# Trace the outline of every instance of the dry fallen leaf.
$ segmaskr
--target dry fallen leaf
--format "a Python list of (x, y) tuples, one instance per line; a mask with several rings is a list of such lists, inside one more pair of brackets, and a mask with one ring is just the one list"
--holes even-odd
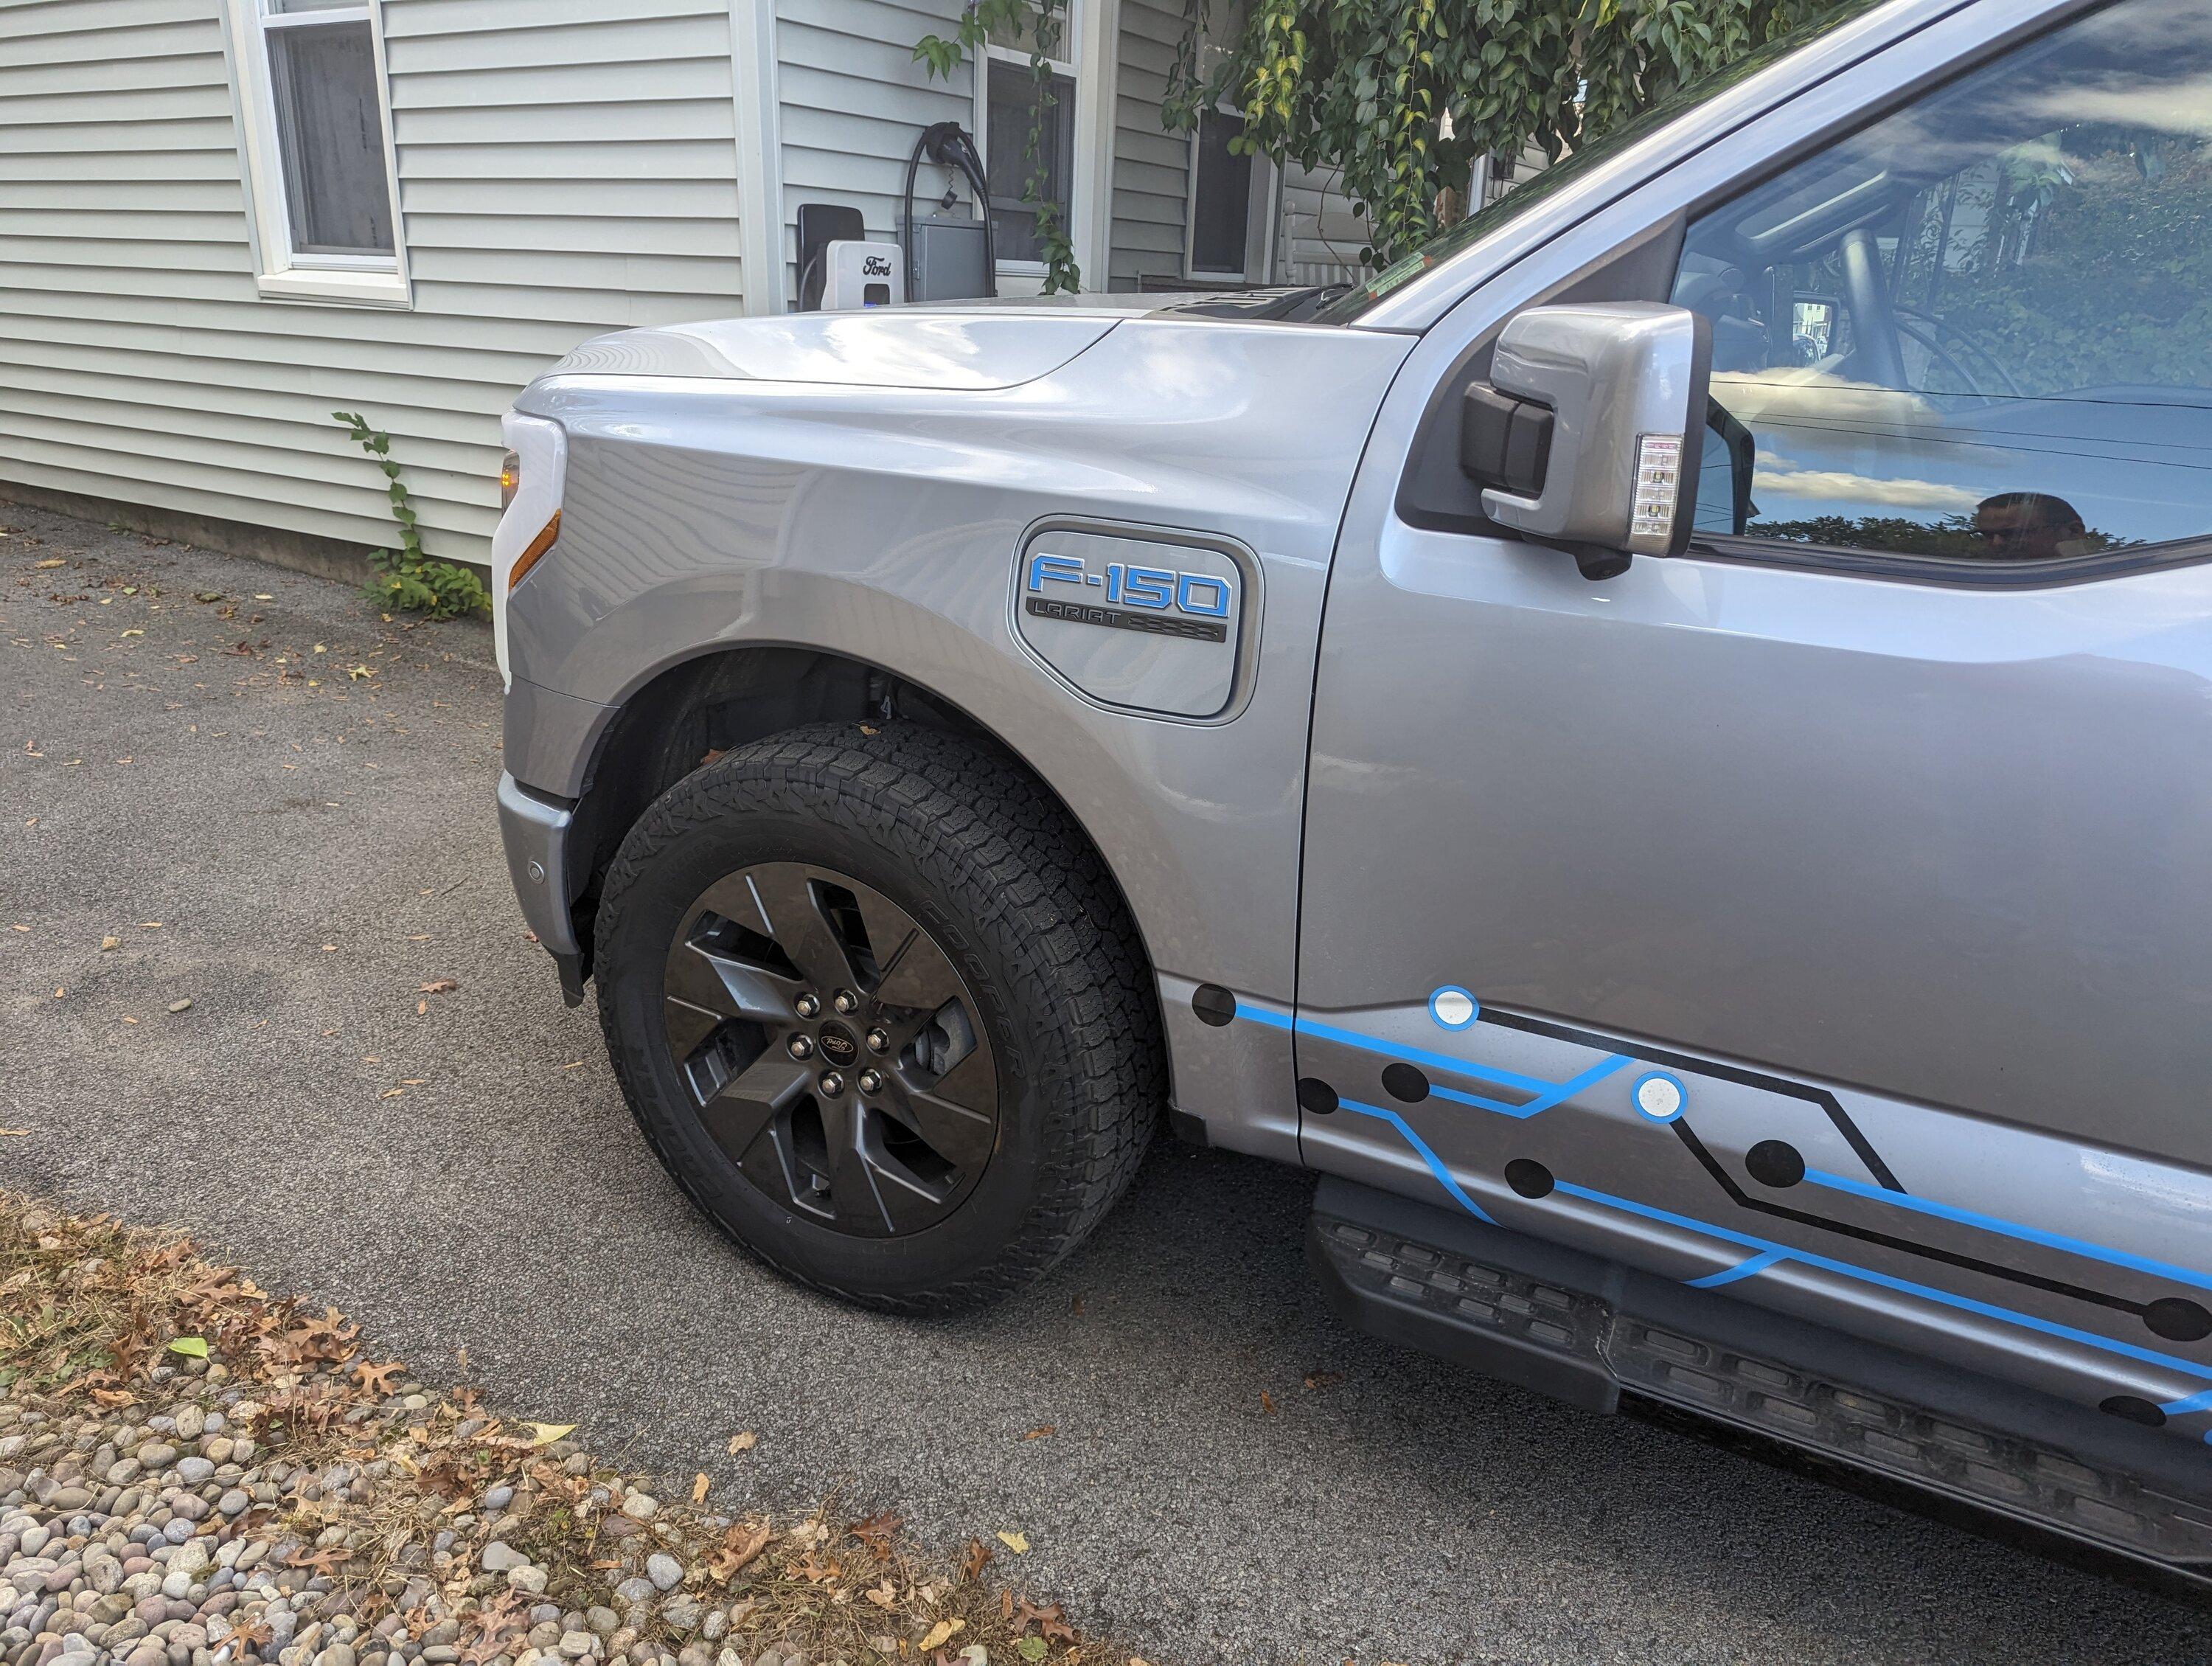
[(762, 1554), (770, 1540), (770, 1529), (766, 1524), (754, 1525), (740, 1523), (732, 1525), (727, 1531), (720, 1547), (709, 1556), (707, 1566), (712, 1577), (726, 1584)]
[(1271, 1394), (1267, 1389), (1261, 1389), (1260, 1395), (1261, 1405), (1263, 1414), (1271, 1415), (1275, 1414), (1276, 1407)]
[(27, 1137), (30, 1131), (27, 1129), (0, 1128), (0, 1137)]
[(121, 939), (118, 935), (106, 935), (101, 939), (100, 948), (102, 952), (111, 952), (119, 947)]
[(705, 1472), (697, 1472), (695, 1476), (691, 1490), (691, 1501), (695, 1505), (703, 1502), (707, 1496), (710, 1487), (709, 1478)]
[(994, 1552), (980, 1540), (970, 1538), (963, 1558), (962, 1572), (963, 1577), (971, 1581), (979, 1578), (985, 1567), (994, 1559)]
[(753, 1449), (757, 1443), (757, 1436), (754, 1432), (748, 1430), (729, 1437), (726, 1450), (732, 1455)]
[(61, 568), (66, 564), (65, 560), (61, 558), (49, 558), (34, 563), (35, 570), (46, 570)]
[(901, 1523), (901, 1518), (889, 1511), (883, 1511), (860, 1522), (849, 1524), (846, 1530), (878, 1556), (888, 1557), (890, 1552), (892, 1538)]
[(459, 986), (457, 980), (450, 977), (442, 977), (420, 984), (418, 992), (424, 994), (440, 994), (456, 991)]
[(1030, 1549), (1030, 1544), (1024, 1534), (1018, 1531), (1012, 1532), (1001, 1530), (996, 1533), (995, 1537), (1015, 1554), (1027, 1554)]
[(964, 1629), (966, 1621), (957, 1617), (953, 1617), (939, 1622), (925, 1635), (920, 1645), (921, 1651), (926, 1654), (942, 1646), (959, 1631)]
[(526, 1425), (534, 1432), (530, 1444), (534, 1447), (548, 1446), (572, 1433), (576, 1425), (554, 1425), (535, 1422)]
[(1025, 1442), (1052, 1436), (1056, 1433), (1056, 1426), (1048, 1424), (1032, 1428), (1024, 1433), (1020, 1438)]

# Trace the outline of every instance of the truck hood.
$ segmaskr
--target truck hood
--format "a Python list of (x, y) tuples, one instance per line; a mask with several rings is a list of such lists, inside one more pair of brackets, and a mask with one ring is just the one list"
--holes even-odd
[(1303, 319), (1336, 289), (1310, 288), (1163, 295), (1104, 294), (968, 301), (869, 310), (703, 321), (628, 331), (587, 341), (555, 367), (550, 374), (738, 380), (951, 391), (982, 391), (1008, 387), (1048, 374), (1096, 344), (1121, 319), (1153, 315), (1290, 322)]
[(1025, 309), (951, 311), (902, 308), (715, 320), (629, 331), (586, 341), (554, 368), (554, 375), (701, 378), (954, 391), (981, 391), (1008, 387), (1048, 374), (1093, 345), (1117, 325), (1121, 313), (1046, 313)]

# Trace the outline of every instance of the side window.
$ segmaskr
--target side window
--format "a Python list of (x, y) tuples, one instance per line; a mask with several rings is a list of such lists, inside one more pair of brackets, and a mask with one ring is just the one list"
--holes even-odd
[(1958, 563), (2043, 563), (2212, 536), (2212, 8), (2203, 0), (2123, 0), (1954, 82), (1699, 219), (1686, 235), (1673, 298), (1712, 319), (1714, 426), (1707, 434), (1696, 523), (1698, 532)]
[(386, 301), (404, 299), (391, 187), (391, 149), (384, 113), (371, 0), (231, 0), (252, 193), (260, 234), (263, 292), (290, 297)]

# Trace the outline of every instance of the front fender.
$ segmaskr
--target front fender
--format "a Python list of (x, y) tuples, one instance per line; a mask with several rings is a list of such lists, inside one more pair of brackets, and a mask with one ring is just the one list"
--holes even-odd
[[(540, 792), (577, 797), (611, 717), (629, 696), (675, 662), (746, 644), (813, 648), (884, 668), (964, 711), (1030, 763), (1083, 824), (1123, 888), (1156, 970), (1172, 988), (1205, 981), (1282, 1003), (1291, 1000), (1307, 726), (1323, 591), (1343, 505), (1371, 422), (1410, 338), (1313, 326), (1150, 318), (1126, 322), (1060, 370), (1011, 388), (955, 392), (558, 374), (533, 386), (517, 408), (562, 423), (569, 448), (561, 543), (515, 590), (507, 613), (514, 675), (562, 720), (534, 735), (517, 773)], [(1025, 527), (1057, 515), (1231, 538), (1257, 554), (1255, 640), (1233, 718), (1206, 725), (1095, 705), (1025, 652), (1010, 622), (1016, 553)], [(1199, 1025), (1186, 1000), (1166, 1003), (1179, 1104), (1204, 1116), (1225, 1141), (1297, 1156), (1286, 1067), (1257, 1073), (1231, 1050), (1251, 1027)]]

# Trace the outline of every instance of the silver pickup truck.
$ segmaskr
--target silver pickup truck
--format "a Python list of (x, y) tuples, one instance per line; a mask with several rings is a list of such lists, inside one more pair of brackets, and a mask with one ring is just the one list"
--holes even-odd
[(1317, 1171), (1309, 1250), (1331, 1299), (1358, 1324), (1601, 1411), (1631, 1395), (1687, 1408), (2192, 1576), (2212, 1568), (2212, 0), (1891, 0), (1743, 65), (1576, 155), (1351, 291), (901, 308), (647, 328), (588, 343), (518, 401), (495, 581), (507, 705), (501, 806), (516, 888), (573, 1003), (592, 979), (616, 1071), (645, 1134), (711, 1219), (791, 1277), (871, 1305), (932, 1310), (1013, 1289), (1067, 1256), (1123, 1191), (1154, 1128)]

